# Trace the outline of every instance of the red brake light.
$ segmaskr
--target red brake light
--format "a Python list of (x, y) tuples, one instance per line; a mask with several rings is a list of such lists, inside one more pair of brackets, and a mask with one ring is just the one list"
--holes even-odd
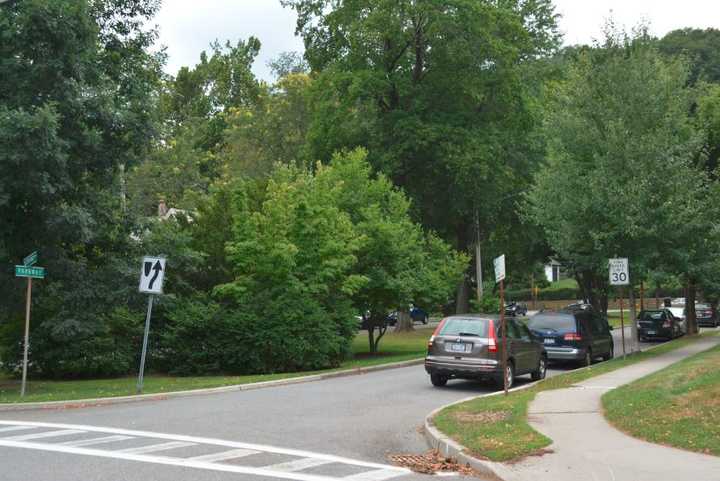
[(497, 352), (498, 348), (497, 338), (496, 335), (494, 322), (491, 318), (489, 321), (489, 331), (488, 352)]
[(446, 318), (441, 320), (441, 321), (436, 328), (430, 338), (428, 342), (428, 348), (432, 346), (435, 338), (439, 333), (444, 326), (445, 322), (446, 322), (447, 318)]
[(580, 334), (576, 333), (568, 333), (564, 335), (564, 340), (569, 341), (580, 341), (582, 340), (582, 336)]

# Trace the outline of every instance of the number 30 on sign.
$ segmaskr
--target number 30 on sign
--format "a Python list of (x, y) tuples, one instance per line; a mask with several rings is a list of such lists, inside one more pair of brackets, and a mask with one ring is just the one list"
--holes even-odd
[(629, 285), (629, 264), (627, 258), (616, 258), (614, 259), (609, 259), (609, 281), (610, 285)]

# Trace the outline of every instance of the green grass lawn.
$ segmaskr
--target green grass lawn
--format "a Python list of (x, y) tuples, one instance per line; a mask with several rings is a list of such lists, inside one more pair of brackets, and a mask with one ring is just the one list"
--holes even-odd
[(679, 448), (720, 456), (720, 346), (694, 356), (649, 376), (605, 394), (602, 399), (606, 417), (613, 425), (631, 435), (651, 442), (674, 446)]
[(527, 412), (529, 404), (540, 391), (565, 388), (589, 378), (615, 370), (667, 352), (689, 344), (695, 341), (698, 337), (684, 337), (664, 344), (654, 349), (630, 356), (625, 360), (617, 358), (611, 361), (596, 364), (587, 369), (567, 373), (549, 378), (528, 389), (510, 393), (507, 397), (502, 395), (482, 397), (444, 409), (433, 420), (436, 427), (466, 447), (472, 455), (494, 461), (508, 461), (530, 455), (550, 445), (552, 441), (533, 429), (527, 422)]
[[(620, 328), (621, 325), (620, 314), (621, 313), (614, 313), (608, 314), (608, 320), (609, 324), (615, 328)], [(631, 323), (630, 322), (631, 317), (629, 310), (623, 313), (623, 318), (625, 327), (629, 327)]]
[[(324, 373), (348, 369), (372, 366), (421, 358), (425, 355), (427, 348), (427, 341), (432, 332), (428, 329), (418, 329), (407, 333), (388, 332), (383, 338), (380, 344), (380, 353), (373, 355), (369, 354), (367, 334), (362, 331), (355, 339), (352, 346), (354, 357), (342, 363), (337, 369), (308, 372), (239, 376), (195, 376), (183, 377), (146, 374), (144, 381), (144, 394), (159, 393), (216, 387), (291, 378), (311, 374)], [(115, 397), (135, 394), (136, 377), (129, 377), (109, 379), (68, 381), (59, 381), (29, 380), (27, 394), (21, 401), (19, 394), (19, 381), (8, 377), (0, 377), (0, 403), (73, 400), (102, 397)]]

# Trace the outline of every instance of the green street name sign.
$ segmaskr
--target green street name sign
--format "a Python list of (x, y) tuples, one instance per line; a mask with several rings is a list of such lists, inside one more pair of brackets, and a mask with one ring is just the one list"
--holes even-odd
[(23, 261), (23, 265), (28, 267), (32, 266), (37, 263), (38, 258), (38, 254), (37, 251), (36, 251), (25, 257)]
[(45, 268), (41, 267), (17, 266), (16, 264), (15, 269), (15, 273), (16, 277), (25, 277), (41, 279), (45, 278), (46, 272)]

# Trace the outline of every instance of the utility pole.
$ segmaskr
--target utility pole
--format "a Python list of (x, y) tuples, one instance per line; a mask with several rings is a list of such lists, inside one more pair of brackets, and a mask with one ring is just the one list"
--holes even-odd
[(477, 207), (475, 209), (475, 220), (476, 240), (475, 247), (476, 269), (477, 297), (479, 304), (482, 300), (483, 294), (482, 263), (481, 248), (481, 236), (479, 220), (479, 215)]

